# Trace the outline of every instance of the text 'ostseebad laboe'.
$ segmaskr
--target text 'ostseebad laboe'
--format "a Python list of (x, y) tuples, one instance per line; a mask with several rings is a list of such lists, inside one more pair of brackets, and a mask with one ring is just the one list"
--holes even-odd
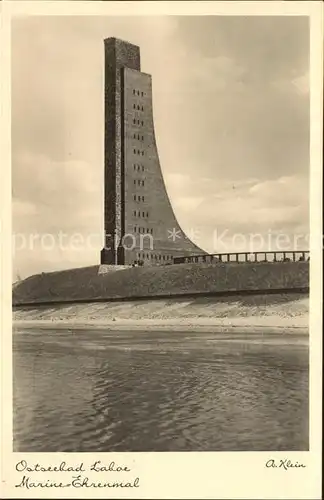
[[(36, 488), (40, 489), (47, 488), (113, 488), (117, 489), (130, 488), (138, 488), (140, 485), (140, 478), (134, 476), (130, 467), (117, 464), (113, 461), (108, 464), (104, 464), (99, 460), (87, 465), (82, 462), (75, 464), (69, 464), (63, 461), (58, 464), (53, 464), (29, 463), (25, 460), (21, 460), (15, 466), (16, 472), (21, 473), (19, 480), (15, 485), (16, 488), (20, 488), (31, 489)], [(59, 477), (55, 478), (56, 473), (60, 473)]]

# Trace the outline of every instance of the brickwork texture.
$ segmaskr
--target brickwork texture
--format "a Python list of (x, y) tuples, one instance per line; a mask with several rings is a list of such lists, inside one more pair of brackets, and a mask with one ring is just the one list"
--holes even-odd
[(160, 164), (154, 129), (152, 94), (152, 77), (140, 71), (140, 51), (138, 47), (114, 38), (105, 39), (105, 199), (104, 203), (105, 233), (105, 246), (101, 253), (101, 264), (121, 265), (137, 263), (141, 261), (146, 265), (158, 265), (171, 263), (173, 257), (205, 253), (188, 238), (179, 226), (167, 193)]

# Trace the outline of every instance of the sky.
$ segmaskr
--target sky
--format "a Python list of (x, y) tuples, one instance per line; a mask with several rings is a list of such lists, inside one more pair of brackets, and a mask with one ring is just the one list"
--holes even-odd
[(249, 251), (253, 240), (253, 250), (307, 249), (309, 225), (309, 33), (307, 17), (227, 17), (213, 16), (191, 17), (162, 16), (156, 17), (61, 17), (16, 18), (12, 24), (12, 168), (14, 276), (22, 278), (40, 272), (97, 264), (103, 240), (103, 152), (104, 116), (103, 39), (111, 36), (120, 38), (140, 46), (142, 71), (152, 75), (154, 120), (161, 165), (170, 197), (180, 225), (197, 244), (209, 252)]

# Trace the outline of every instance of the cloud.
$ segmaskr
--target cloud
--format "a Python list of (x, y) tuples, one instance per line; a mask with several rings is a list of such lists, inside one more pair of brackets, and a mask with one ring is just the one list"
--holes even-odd
[(275, 80), (271, 83), (276, 89), (286, 94), (295, 95), (303, 97), (309, 97), (310, 89), (310, 77), (309, 72), (307, 72), (299, 76), (295, 76), (292, 78)]
[(247, 184), (238, 185), (231, 190), (224, 190), (216, 192), (214, 196), (208, 197), (203, 202), (195, 211), (203, 218), (208, 218), (218, 225), (230, 227), (236, 230), (240, 227), (242, 231), (246, 232), (254, 228), (274, 229), (287, 227), (293, 223), (299, 224), (301, 221), (307, 225), (308, 217), (308, 188), (307, 179), (293, 177), (282, 177), (275, 180), (254, 183), (250, 188)]
[(16, 218), (25, 217), (30, 217), (31, 215), (35, 215), (37, 210), (35, 205), (29, 201), (25, 202), (21, 200), (17, 199), (13, 199), (12, 202), (12, 214), (15, 221)]
[(310, 77), (309, 72), (306, 73), (294, 79), (293, 80), (292, 82), (296, 90), (299, 94), (309, 94), (310, 88), (309, 90)]
[(175, 210), (180, 209), (183, 211), (190, 212), (196, 208), (202, 203), (203, 199), (203, 197), (191, 197), (187, 196), (189, 197), (177, 197), (174, 201), (173, 206)]
[(14, 214), (13, 225), (15, 231), (46, 231), (57, 232), (61, 230), (86, 232), (100, 227), (102, 223), (101, 212), (101, 199), (103, 195), (103, 189), (101, 175), (101, 170), (85, 162), (72, 160), (62, 161), (56, 161), (41, 155), (23, 154), (14, 156), (13, 163)]
[(308, 194), (308, 179), (301, 176), (283, 176), (276, 179), (254, 184), (249, 190), (250, 194), (260, 200), (265, 208), (270, 208), (273, 204), (280, 205), (289, 205), (294, 206), (307, 205), (309, 197)]
[(201, 91), (208, 92), (219, 92), (231, 89), (234, 91), (240, 90), (244, 84), (244, 77), (247, 71), (248, 70), (237, 63), (234, 58), (227, 57), (223, 55), (215, 58), (198, 58), (192, 63), (193, 79), (199, 87)]
[[(141, 46), (142, 71), (152, 74), (154, 117), (161, 163), (169, 193), (181, 226), (201, 228), (201, 245), (210, 248), (210, 234), (215, 226), (243, 232), (268, 228), (293, 232), (306, 229), (308, 217), (308, 191), (307, 184), (309, 164), (308, 33), (307, 20), (298, 18), (228, 17), (213, 16), (197, 17), (158, 16), (154, 17), (130, 17), (51, 17), (14, 18), (12, 25), (12, 124), (14, 217), (13, 226), (15, 232), (79, 232), (84, 235), (94, 232), (102, 233), (104, 112), (103, 39), (110, 36), (119, 37)], [(83, 252), (62, 253), (55, 251), (50, 254), (18, 252), (15, 260), (25, 271), (59, 266), (68, 267), (76, 260), (80, 265), (99, 260), (97, 250)]]
[[(206, 180), (191, 182), (189, 178), (183, 183), (183, 187), (178, 195), (175, 210), (179, 221), (187, 233), (192, 236), (196, 243), (211, 252), (216, 251), (214, 247), (214, 235), (225, 231), (227, 235), (227, 248), (222, 251), (246, 250), (235, 246), (235, 235), (240, 234), (244, 236), (248, 246), (248, 236), (256, 232), (263, 235), (267, 250), (275, 250), (277, 243), (272, 239), (268, 242), (268, 232), (274, 238), (277, 234), (282, 234), (289, 238), (290, 244), (294, 245), (293, 240), (296, 235), (303, 235), (298, 243), (304, 248), (308, 246), (306, 240), (309, 230), (309, 208), (308, 177), (296, 176), (283, 176), (265, 182), (258, 179), (227, 180), (219, 183), (216, 178), (208, 180), (208, 193), (205, 188)], [(174, 174), (175, 186), (181, 180)], [(172, 177), (168, 183), (172, 186)], [(178, 201), (184, 199), (184, 204)]]

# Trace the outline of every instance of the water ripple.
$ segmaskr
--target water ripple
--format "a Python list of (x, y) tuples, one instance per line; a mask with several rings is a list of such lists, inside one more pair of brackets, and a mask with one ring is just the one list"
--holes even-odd
[(185, 333), (109, 332), (80, 330), (73, 337), (66, 331), (41, 331), (19, 330), (14, 336), (14, 451), (38, 452), (63, 451), (67, 452), (98, 451), (170, 451), (299, 450), (308, 450), (308, 347), (305, 339), (258, 336), (236, 335), (232, 338), (228, 335)]

